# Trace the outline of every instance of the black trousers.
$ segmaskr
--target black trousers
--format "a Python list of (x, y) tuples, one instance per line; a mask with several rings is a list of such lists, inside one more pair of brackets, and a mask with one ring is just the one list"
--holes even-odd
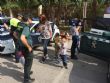
[(23, 54), (25, 59), (24, 72), (24, 80), (29, 80), (30, 78), (30, 73), (33, 61), (33, 53), (28, 51), (28, 49), (24, 47), (22, 47)]
[(72, 36), (72, 40), (71, 53), (71, 58), (73, 58), (77, 55), (75, 55), (75, 50), (78, 46), (79, 38), (79, 36)]

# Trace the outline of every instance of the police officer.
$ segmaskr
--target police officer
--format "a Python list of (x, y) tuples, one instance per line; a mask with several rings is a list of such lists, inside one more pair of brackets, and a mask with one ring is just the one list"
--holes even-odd
[(32, 23), (31, 17), (29, 15), (28, 17), (24, 17), (23, 21), (27, 23), (24, 25), (23, 24), (23, 28), (20, 39), (21, 39), (22, 49), (23, 54), (25, 59), (24, 72), (24, 83), (30, 83), (34, 81), (35, 79), (30, 77), (31, 69), (33, 61), (33, 57), (32, 48), (32, 39), (30, 33), (30, 26), (29, 28), (30, 23)]
[(23, 15), (19, 14), (18, 13), (17, 18), (11, 18), (10, 20), (11, 32), (13, 36), (14, 31), (17, 29), (18, 23), (22, 21), (22, 19)]
[(11, 18), (10, 21), (11, 30), (10, 31), (12, 37), (13, 37), (15, 44), (16, 47), (15, 52), (15, 62), (18, 63), (19, 61), (19, 59), (17, 55), (19, 49), (18, 36), (17, 34), (19, 34), (15, 31), (18, 29), (18, 25), (22, 20), (23, 15), (21, 14), (17, 14), (17, 18)]

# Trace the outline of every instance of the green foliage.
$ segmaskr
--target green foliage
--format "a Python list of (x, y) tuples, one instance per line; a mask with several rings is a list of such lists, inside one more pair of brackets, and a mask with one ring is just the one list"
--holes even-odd
[(31, 8), (36, 6), (40, 3), (39, 2), (38, 0), (18, 0), (17, 4), (22, 8)]
[(4, 5), (3, 6), (4, 9), (17, 8), (20, 6), (16, 3), (14, 2), (9, 2)]
[[(94, 16), (93, 15), (93, 1), (97, 2), (97, 10), (96, 8), (97, 15), (103, 15), (104, 10), (105, 6), (105, 2), (108, 0), (0, 0), (0, 6), (4, 8), (4, 9), (17, 8), (24, 9), (22, 8), (26, 9), (35, 8), (36, 6), (36, 9), (38, 5), (41, 4), (43, 5), (45, 9), (49, 7), (51, 4), (51, 7), (55, 5), (57, 5), (58, 8), (60, 5), (61, 11), (63, 10), (67, 10), (67, 12), (65, 12), (64, 12), (66, 16), (67, 13), (68, 12), (72, 13), (70, 14), (76, 17), (80, 18), (82, 17), (83, 7), (83, 2), (86, 1), (88, 2), (87, 16), (90, 17)], [(64, 9), (64, 5), (65, 7), (67, 9)], [(50, 9), (51, 11), (51, 8)]]
[(6, 4), (6, 1), (4, 0), (0, 0), (0, 6), (4, 6), (2, 5)]

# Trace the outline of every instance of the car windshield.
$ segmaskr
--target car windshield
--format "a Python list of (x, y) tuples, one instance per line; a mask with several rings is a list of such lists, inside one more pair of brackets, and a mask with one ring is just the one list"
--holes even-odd
[(99, 29), (105, 30), (109, 30), (110, 32), (110, 18), (98, 18), (100, 19), (96, 19), (95, 23), (94, 21), (94, 26), (92, 27)]

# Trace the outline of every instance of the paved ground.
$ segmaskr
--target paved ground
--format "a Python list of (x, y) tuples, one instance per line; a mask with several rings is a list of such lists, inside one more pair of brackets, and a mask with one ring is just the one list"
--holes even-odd
[[(34, 52), (34, 60), (32, 69), (34, 72), (35, 73), (31, 76), (37, 80), (33, 83), (107, 83), (106, 81), (107, 65), (106, 63), (102, 61), (97, 59), (83, 54), (79, 54), (79, 60), (75, 61), (76, 60), (72, 61), (73, 60), (68, 61), (68, 69), (61, 68), (62, 64), (57, 64), (53, 57), (54, 55), (54, 51), (53, 47), (49, 47), (49, 53), (50, 59), (44, 64), (43, 64), (39, 62), (42, 55), (42, 50), (41, 52), (42, 47), (38, 47)], [(23, 79), (23, 68), (21, 64), (19, 62), (18, 64), (14, 63), (14, 58), (12, 57), (0, 56), (0, 83), (22, 83)], [(70, 55), (70, 52), (67, 53)]]

